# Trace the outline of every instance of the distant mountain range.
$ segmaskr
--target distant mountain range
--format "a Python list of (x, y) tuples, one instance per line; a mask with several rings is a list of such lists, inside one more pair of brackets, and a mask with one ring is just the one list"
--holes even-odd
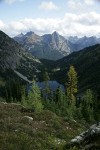
[[(78, 74), (78, 78), (79, 82), (78, 81), (79, 87), (79, 91), (83, 91), (90, 88), (91, 89), (100, 91), (100, 44), (95, 45), (84, 49), (77, 52), (74, 52), (67, 56), (59, 60), (54, 61), (45, 59), (38, 59), (33, 56), (27, 51), (19, 44), (11, 38), (1, 31), (0, 32), (0, 79), (3, 77), (5, 80), (11, 78), (15, 77), (13, 76), (15, 75), (25, 81), (28, 82), (32, 81), (33, 78), (37, 80), (42, 81), (42, 77), (45, 70), (49, 73), (51, 80), (55, 80), (61, 83), (65, 84), (66, 82), (67, 76), (67, 72), (69, 68), (70, 64), (74, 66)], [(38, 36), (36, 40), (39, 40)]]
[(100, 43), (100, 38), (98, 38), (94, 36), (90, 37), (86, 37), (78, 38), (77, 36), (73, 37), (70, 37), (72, 36), (66, 38), (60, 35), (56, 31), (51, 34), (46, 34), (42, 36), (37, 35), (33, 32), (31, 31), (25, 34), (21, 34), (15, 37), (14, 36), (14, 41), (15, 40), (19, 43), (29, 52), (34, 56), (41, 59), (57, 60), (62, 58), (66, 56), (75, 51), (78, 51), (86, 47), (87, 47)]
[(42, 36), (39, 36), (37, 35), (33, 32), (29, 32), (25, 34), (26, 35), (21, 34), (15, 37), (14, 36), (14, 40), (15, 40), (24, 46), (26, 50), (27, 50), (33, 55), (38, 58), (48, 59), (52, 60), (56, 60), (62, 58), (67, 55), (70, 54), (72, 48), (72, 44), (66, 39), (62, 36), (60, 35), (56, 32), (55, 32), (52, 34), (46, 34)]
[(87, 47), (95, 45), (100, 43), (100, 38), (95, 37), (97, 36), (86, 37), (86, 36), (79, 38), (77, 36), (73, 37), (71, 36), (66, 39), (68, 40), (73, 44), (75, 44), (74, 47), (75, 45), (74, 50), (74, 51), (78, 51)]

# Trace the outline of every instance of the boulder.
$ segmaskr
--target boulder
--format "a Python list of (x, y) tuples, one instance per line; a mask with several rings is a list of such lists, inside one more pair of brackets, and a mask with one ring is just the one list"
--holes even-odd
[(31, 124), (33, 120), (33, 118), (29, 116), (24, 116), (23, 115), (22, 120), (23, 123), (27, 123)]
[(100, 122), (97, 124), (95, 124), (91, 126), (88, 130), (82, 133), (78, 136), (77, 136), (73, 139), (71, 140), (69, 145), (67, 145), (65, 146), (70, 148), (71, 147), (77, 146), (80, 150), (84, 150), (82, 149), (86, 150), (90, 150), (95, 149), (96, 150), (100, 150)]

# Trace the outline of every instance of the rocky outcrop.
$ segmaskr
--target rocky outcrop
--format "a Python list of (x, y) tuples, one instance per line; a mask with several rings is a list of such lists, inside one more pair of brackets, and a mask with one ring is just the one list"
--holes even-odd
[(82, 149), (87, 150), (100, 150), (100, 121), (99, 123), (92, 125), (87, 131), (82, 133), (78, 136), (77, 136), (73, 139), (71, 140), (70, 144), (66, 146), (67, 148), (76, 146), (77, 148), (78, 146), (79, 150), (84, 150)]

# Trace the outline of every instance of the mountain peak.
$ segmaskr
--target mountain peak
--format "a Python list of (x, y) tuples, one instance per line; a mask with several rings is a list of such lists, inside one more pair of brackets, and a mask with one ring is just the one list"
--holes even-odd
[(70, 49), (71, 49), (70, 43), (67, 42), (66, 39), (57, 32), (55, 31), (51, 34), (46, 34), (42, 36), (40, 36), (30, 31), (31, 32), (29, 32), (24, 35), (24, 39), (23, 37), (18, 39), (19, 38), (15, 38), (15, 40), (21, 44), (31, 53), (36, 57), (41, 58), (53, 60), (56, 60), (61, 58), (69, 54), (70, 53)]
[(30, 31), (26, 33), (25, 36), (30, 36), (34, 34), (34, 32)]
[(55, 31), (51, 34), (54, 35), (58, 35), (60, 34), (56, 31)]
[(23, 33), (19, 33), (21, 34), (17, 35), (17, 37), (23, 37), (25, 35)]

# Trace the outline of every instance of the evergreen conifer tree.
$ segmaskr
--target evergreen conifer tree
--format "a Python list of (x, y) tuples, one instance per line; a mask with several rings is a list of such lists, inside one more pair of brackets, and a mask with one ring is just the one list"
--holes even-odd
[(32, 108), (37, 112), (38, 112), (42, 111), (43, 107), (41, 96), (41, 92), (39, 88), (36, 84), (37, 83), (33, 82), (32, 87), (30, 91), (26, 100), (27, 101), (24, 101), (25, 106), (29, 107), (27, 108)]
[(75, 66), (70, 66), (69, 70), (67, 75), (68, 75), (67, 89), (67, 95), (69, 99), (69, 103), (73, 103), (75, 100), (75, 95), (78, 91), (77, 82), (78, 84), (77, 73), (74, 67)]
[(83, 97), (83, 99), (81, 105), (82, 114), (86, 121), (93, 121), (94, 117), (93, 116), (93, 106), (94, 108), (93, 103), (93, 97), (94, 99), (93, 94), (92, 92), (89, 88), (85, 93)]
[(77, 73), (74, 67), (75, 66), (70, 66), (69, 70), (67, 75), (68, 75), (67, 89), (67, 93), (68, 107), (68, 111), (67, 111), (69, 115), (70, 118), (73, 118), (75, 114), (76, 108), (76, 99), (75, 95), (78, 91), (77, 82), (78, 84)]

